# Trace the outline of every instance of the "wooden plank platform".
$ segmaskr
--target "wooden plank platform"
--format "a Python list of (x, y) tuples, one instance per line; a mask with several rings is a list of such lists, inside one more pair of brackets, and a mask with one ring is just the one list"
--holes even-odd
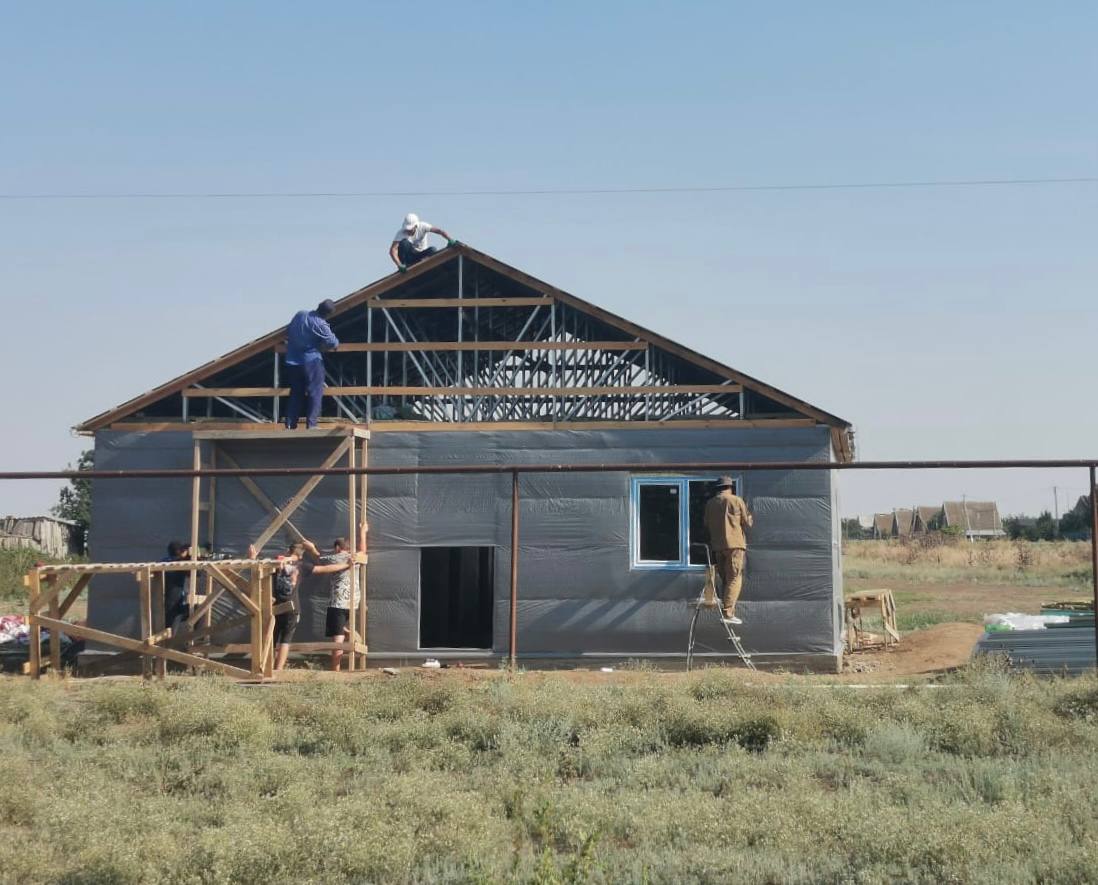
[(159, 562), (125, 563), (66, 563), (38, 566), (37, 570), (40, 575), (89, 574), (131, 572), (147, 569), (153, 572), (197, 571), (202, 572), (227, 568), (249, 568), (258, 565), (264, 565), (275, 569), (279, 564), (278, 560), (270, 559), (230, 559), (224, 560), (171, 561)]
[(233, 430), (219, 429), (197, 430), (192, 432), (193, 439), (218, 441), (229, 440), (275, 439), (286, 440), (322, 439), (343, 438), (351, 435), (357, 439), (369, 439), (370, 432), (365, 425), (343, 424), (310, 429), (302, 428), (289, 432), (281, 425), (262, 425), (253, 430)]

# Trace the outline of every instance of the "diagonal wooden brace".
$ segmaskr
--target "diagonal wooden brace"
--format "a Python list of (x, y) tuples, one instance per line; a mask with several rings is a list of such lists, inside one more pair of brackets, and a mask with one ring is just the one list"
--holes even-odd
[(260, 611), (259, 606), (250, 598), (249, 594), (241, 590), (233, 579), (219, 568), (211, 564), (206, 566), (210, 575), (227, 590), (253, 615), (258, 615)]
[[(266, 494), (251, 477), (242, 476), (238, 478), (244, 486), (261, 505), (273, 516), (277, 517), (281, 515), (282, 511)], [(304, 534), (287, 518), (285, 522), (286, 527), (298, 542), (306, 541)], [(225, 450), (219, 450), (222, 458), (231, 469), (240, 469), (239, 465)]]
[(82, 574), (77, 580), (62, 603), (59, 611), (60, 617), (64, 617), (90, 582), (92, 574)]
[(33, 614), (30, 619), (33, 626), (44, 627), (78, 637), (140, 653), (142, 657), (162, 658), (180, 663), (204, 668), (237, 678), (251, 678), (252, 674), (243, 669), (165, 647), (147, 645), (142, 641), (83, 626), (75, 625)]
[[(308, 496), (325, 477), (318, 475), (309, 478), (300, 489), (281, 510), (264, 531), (253, 543), (257, 551), (261, 549), (287, 521)], [(329, 456), (319, 468), (325, 470), (334, 466), (354, 443), (354, 437), (347, 437)]]
[(224, 586), (217, 586), (208, 594), (206, 599), (202, 602), (188, 618), (186, 623), (192, 628), (210, 611), (215, 603), (225, 591)]

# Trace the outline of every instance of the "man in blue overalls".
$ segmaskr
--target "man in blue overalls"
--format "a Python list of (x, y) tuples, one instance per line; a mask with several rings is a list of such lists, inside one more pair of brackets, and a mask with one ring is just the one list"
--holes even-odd
[(325, 381), (325, 373), (322, 351), (336, 348), (340, 343), (326, 320), (335, 310), (334, 302), (330, 299), (321, 302), (314, 311), (301, 310), (295, 315), (288, 326), (287, 339), (286, 365), (290, 390), (289, 403), (285, 422), (287, 429), (296, 429), (303, 409), (306, 415), (306, 427), (311, 429), (317, 426), (320, 413)]

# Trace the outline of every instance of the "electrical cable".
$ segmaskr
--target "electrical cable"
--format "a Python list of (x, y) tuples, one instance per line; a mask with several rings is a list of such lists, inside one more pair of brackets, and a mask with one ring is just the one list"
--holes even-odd
[(1040, 178), (925, 180), (848, 183), (826, 183), (659, 187), (581, 188), (392, 191), (266, 192), (108, 192), (68, 193), (0, 193), (0, 200), (45, 200), (244, 199), (315, 198), (319, 199), (362, 198), (411, 198), (541, 196), (574, 196), (712, 193), (786, 191), (898, 189), (1081, 184), (1098, 183), (1098, 177), (1074, 177), (1070, 178)]

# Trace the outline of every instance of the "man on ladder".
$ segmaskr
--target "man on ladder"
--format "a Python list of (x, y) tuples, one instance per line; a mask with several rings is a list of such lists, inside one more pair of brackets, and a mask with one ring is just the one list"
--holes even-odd
[(723, 620), (726, 624), (739, 625), (743, 621), (735, 615), (735, 608), (742, 589), (746, 550), (745, 528), (753, 526), (753, 518), (744, 500), (735, 494), (736, 482), (729, 476), (722, 476), (717, 482), (714, 495), (706, 504), (704, 518), (720, 581)]

